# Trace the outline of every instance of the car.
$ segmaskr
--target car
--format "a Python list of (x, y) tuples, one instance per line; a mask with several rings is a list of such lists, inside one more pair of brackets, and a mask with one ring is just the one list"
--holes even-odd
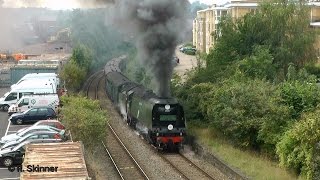
[[(43, 120), (39, 121), (32, 125), (33, 126), (45, 125), (57, 128), (58, 129), (65, 130), (65, 126), (58, 120), (54, 119), (49, 119), (47, 120)], [(20, 131), (24, 130), (25, 129), (29, 127), (24, 128), (20, 129)]]
[(34, 142), (32, 141), (37, 141), (41, 140), (42, 143), (46, 143), (61, 142), (66, 140), (65, 134), (65, 130), (63, 130), (59, 132), (43, 131), (39, 131), (28, 134), (25, 136), (15, 140), (6, 142), (6, 143), (1, 146), (0, 145), (0, 150), (10, 147), (15, 146), (25, 141)]
[(23, 161), (23, 158), (25, 154), (25, 149), (27, 144), (43, 143), (41, 139), (38, 140), (29, 141), (25, 141), (15, 146), (13, 146), (0, 150), (0, 164), (6, 166), (6, 167), (10, 167), (14, 165), (21, 165)]
[(11, 123), (20, 125), (26, 122), (36, 122), (40, 120), (44, 120), (54, 118), (58, 117), (57, 116), (54, 110), (50, 107), (34, 107), (36, 108), (32, 108), (22, 113), (18, 113), (12, 114), (8, 120), (12, 122)]
[(0, 164), (6, 166), (6, 167), (10, 167), (15, 164), (21, 164), (23, 161), (23, 157), (25, 153), (25, 145), (29, 142), (24, 142), (22, 143), (17, 145), (13, 147), (10, 147), (0, 150)]
[(0, 142), (0, 146), (1, 146), (6, 143), (6, 142), (15, 140), (25, 136), (28, 134), (38, 131), (45, 131), (60, 132), (61, 130), (54, 127), (42, 125), (40, 126), (31, 126), (28, 128), (21, 130), (20, 130), (16, 133), (5, 136), (1, 138)]

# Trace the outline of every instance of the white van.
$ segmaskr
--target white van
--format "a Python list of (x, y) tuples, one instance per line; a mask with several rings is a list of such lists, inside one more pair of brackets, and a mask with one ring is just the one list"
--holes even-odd
[(42, 79), (37, 80), (33, 79), (34, 80), (26, 80), (21, 83), (9, 92), (5, 93), (5, 95), (4, 96), (0, 98), (0, 108), (4, 110), (5, 111), (7, 111), (10, 106), (11, 105), (16, 103), (21, 97), (25, 95), (40, 94), (56, 94), (57, 92), (56, 86), (55, 83), (45, 80), (47, 79), (40, 80)]
[(9, 116), (14, 113), (19, 112), (23, 112), (33, 107), (37, 107), (46, 106), (52, 107), (56, 111), (59, 105), (59, 99), (57, 94), (35, 94), (33, 95), (26, 95), (21, 98), (17, 103), (10, 106), (8, 110), (8, 112)]
[(30, 80), (35, 79), (35, 80), (42, 79), (48, 79), (48, 81), (53, 81), (57, 85), (57, 89), (60, 84), (60, 81), (57, 74), (53, 73), (30, 73), (28, 74), (27, 74), (20, 79), (16, 84), (11, 85), (11, 89), (12, 89), (16, 88), (19, 84), (26, 80)]

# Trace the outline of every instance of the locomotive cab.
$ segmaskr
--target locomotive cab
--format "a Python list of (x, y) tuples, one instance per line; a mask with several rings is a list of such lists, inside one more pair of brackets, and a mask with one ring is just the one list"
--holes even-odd
[(184, 112), (182, 107), (180, 104), (176, 103), (177, 104), (156, 104), (153, 109), (152, 114), (152, 130), (151, 137), (153, 141), (157, 143), (156, 145), (158, 148), (165, 149), (167, 148), (170, 149), (181, 146), (183, 141), (183, 137), (185, 136), (185, 125)]

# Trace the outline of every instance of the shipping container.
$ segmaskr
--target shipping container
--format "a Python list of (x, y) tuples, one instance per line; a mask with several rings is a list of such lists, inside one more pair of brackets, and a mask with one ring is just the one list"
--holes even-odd
[[(57, 179), (66, 180), (87, 180), (91, 179), (88, 174), (87, 168), (85, 163), (83, 146), (81, 142), (65, 142), (63, 143), (54, 143), (32, 144), (28, 144), (26, 147), (24, 161), (22, 165), (22, 170), (24, 170), (20, 175), (20, 180), (41, 180), (45, 179), (48, 180), (52, 179), (57, 180)], [(46, 170), (48, 172), (43, 172)], [(42, 170), (42, 172), (38, 171)]]
[(58, 74), (59, 67), (57, 66), (15, 66), (10, 69), (10, 74), (11, 84), (14, 84), (18, 82), (21, 78), (27, 74), (32, 73), (56, 73)]

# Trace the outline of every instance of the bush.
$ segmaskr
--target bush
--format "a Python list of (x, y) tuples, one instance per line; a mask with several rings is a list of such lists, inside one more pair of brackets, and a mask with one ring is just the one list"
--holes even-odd
[(93, 147), (97, 144), (101, 143), (101, 141), (105, 138), (106, 134), (106, 130), (107, 116), (105, 112), (100, 109), (99, 101), (95, 101), (79, 96), (63, 96), (61, 99), (64, 105), (61, 110), (62, 121), (68, 129), (72, 132), (72, 136), (75, 141), (83, 141), (84, 145), (89, 147)]
[(307, 176), (308, 179), (314, 179), (314, 176), (319, 169), (314, 168), (314, 159), (313, 155), (315, 148), (316, 143), (320, 142), (320, 111), (319, 107), (316, 111), (307, 113), (302, 116), (302, 120), (295, 123), (284, 135), (281, 140), (277, 145), (277, 153), (280, 159), (280, 163), (282, 166), (295, 169), (297, 173), (301, 173)]
[[(208, 104), (207, 107), (207, 114), (211, 122), (213, 128), (217, 129), (227, 136), (235, 144), (244, 147), (254, 148), (259, 150), (263, 147), (272, 152), (283, 127), (288, 119), (288, 111), (284, 106), (280, 106), (273, 100), (276, 96), (275, 91), (276, 93), (275, 87), (265, 81), (259, 80), (242, 80), (242, 81), (230, 79), (217, 88), (212, 98), (206, 100)], [(267, 145), (271, 147), (266, 147)]]
[(317, 64), (309, 64), (305, 66), (307, 67), (305, 67), (308, 73), (315, 75), (319, 80), (320, 76), (320, 65), (319, 63)]
[(311, 83), (298, 81), (294, 81), (290, 82), (285, 82), (281, 85), (280, 102), (285, 105), (289, 107), (291, 116), (292, 118), (297, 119), (299, 118), (302, 112), (304, 112), (312, 110), (319, 104), (320, 100), (320, 93), (319, 88), (315, 83)]

